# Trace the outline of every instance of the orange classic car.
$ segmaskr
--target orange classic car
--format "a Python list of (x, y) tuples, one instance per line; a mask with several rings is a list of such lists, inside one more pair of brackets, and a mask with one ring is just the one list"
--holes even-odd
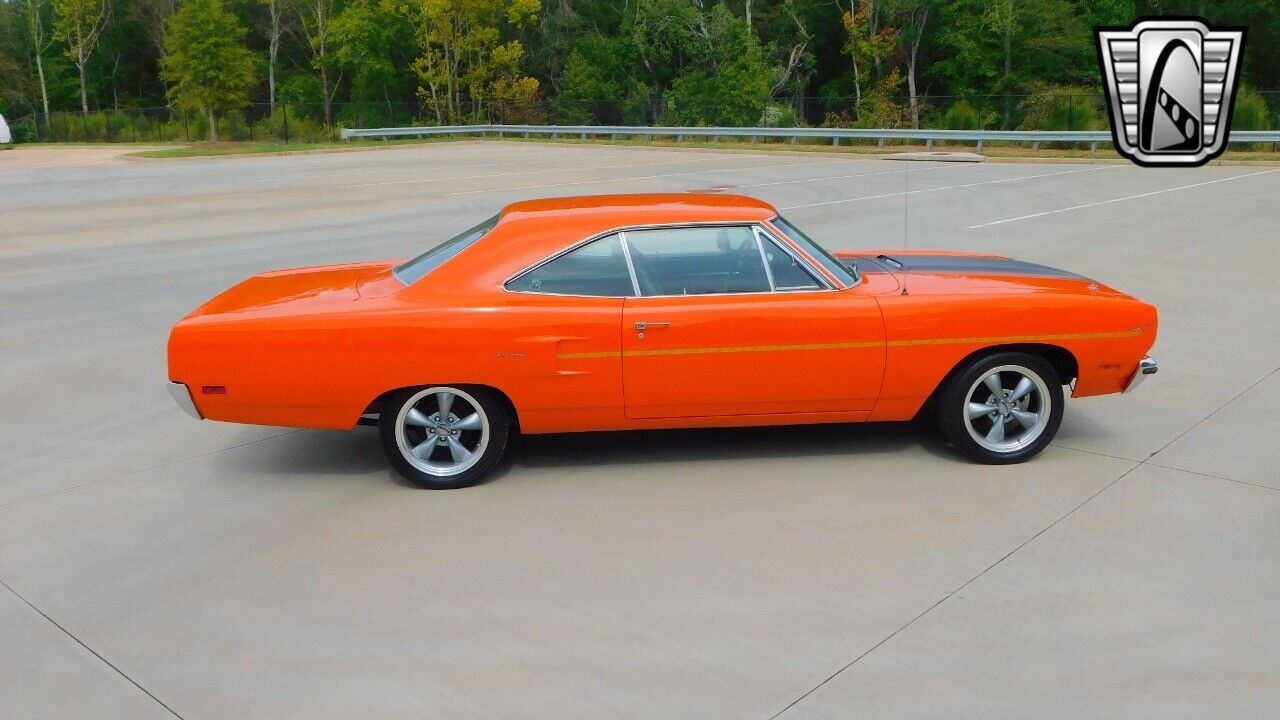
[(500, 461), (511, 434), (904, 420), (932, 411), (948, 441), (964, 456), (984, 463), (1013, 463), (1034, 457), (1053, 439), (1063, 415), (1065, 385), (1075, 398), (1127, 391), (1158, 368), (1146, 355), (1156, 338), (1155, 307), (1072, 272), (992, 255), (933, 251), (829, 252), (759, 199), (732, 195), (689, 193), (570, 197), (519, 202), (414, 259), (273, 271), (250, 278), (192, 312), (174, 327), (168, 345), (170, 389), (178, 404), (196, 418), (245, 423), (341, 429), (376, 423), (389, 461), (405, 478), (428, 488), (454, 488), (476, 483)]

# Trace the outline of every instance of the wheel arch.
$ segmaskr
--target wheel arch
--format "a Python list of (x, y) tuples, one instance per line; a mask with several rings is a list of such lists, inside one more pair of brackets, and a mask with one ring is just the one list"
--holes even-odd
[[(1041, 357), (1053, 367), (1062, 385), (1069, 385), (1078, 377), (1079, 369), (1079, 362), (1075, 355), (1064, 346), (1042, 343), (1023, 343), (1019, 344), (1004, 345), (987, 348), (987, 352), (981, 354), (994, 354), (1000, 352), (1023, 352)], [(975, 353), (964, 359), (967, 360), (980, 355)]]
[(520, 426), (517, 408), (507, 393), (494, 386), (483, 384), (465, 383), (433, 382), (392, 388), (385, 391), (372, 400), (366, 407), (362, 414), (358, 424), (376, 424), (376, 421), (370, 422), (364, 422), (371, 415), (380, 415), (386, 400), (394, 393), (411, 388), (425, 388), (434, 385), (450, 385), (461, 389), (474, 388), (482, 389), (491, 393), (504, 405), (510, 419), (509, 426), (517, 430)]
[(1044, 343), (1017, 343), (988, 346), (975, 350), (957, 361), (938, 385), (939, 389), (958, 371), (972, 361), (985, 356), (1008, 352), (1021, 352), (1041, 357), (1053, 367), (1063, 385), (1068, 385), (1078, 376), (1079, 364), (1074, 354), (1063, 346)]
[(987, 346), (973, 351), (958, 360), (943, 376), (918, 411), (917, 415), (931, 411), (936, 403), (938, 395), (956, 373), (973, 361), (987, 356), (1009, 352), (1021, 352), (1042, 358), (1054, 369), (1063, 385), (1069, 385), (1078, 377), (1079, 365), (1077, 358), (1070, 350), (1062, 346), (1044, 343), (1015, 343)]

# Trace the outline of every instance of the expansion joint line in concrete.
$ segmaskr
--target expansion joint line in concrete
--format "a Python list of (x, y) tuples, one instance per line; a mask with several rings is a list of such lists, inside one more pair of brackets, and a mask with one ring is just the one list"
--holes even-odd
[(1280, 372), (1279, 366), (1264, 375), (1259, 379), (1245, 388), (1221, 405), (1213, 410), (1190, 427), (1180, 433), (1167, 443), (1151, 454), (1147, 459), (1154, 457), (1196, 429), (1231, 405), (1244, 395)]
[(147, 696), (162, 707), (171, 715), (179, 720), (184, 720), (181, 716), (167, 704), (133, 678), (126, 673), (96, 650), (51, 617), (2, 579), (0, 580), (1, 585), (35, 612), (96, 658)]
[(935, 609), (979, 579), (1010, 557), (1073, 514), (1095, 498), (1121, 481), (1146, 462), (1131, 461), (1134, 465), (1107, 484), (1086, 498), (1067, 512), (1040, 530), (955, 589), (949, 592), (933, 604), (846, 664), (841, 667), (804, 693), (770, 716), (769, 720), (775, 720), (796, 705), (882, 646)]
[(1130, 460), (1134, 465), (1061, 516), (991, 564), (957, 588), (946, 595), (849, 662), (841, 667), (772, 715), (769, 720), (775, 720), (809, 696), (895, 637), (906, 629), (989, 572), (1014, 554), (1031, 543), (1107, 490), (1113, 487), (1134, 471), (1147, 464), (1180, 472), (1184, 472), (1271, 490), (1277, 489), (1242, 481), (1172, 468), (1149, 461), (1161, 452), (1229, 406), (1241, 397), (1280, 371), (1277, 367), (1218, 407), (1141, 461)]

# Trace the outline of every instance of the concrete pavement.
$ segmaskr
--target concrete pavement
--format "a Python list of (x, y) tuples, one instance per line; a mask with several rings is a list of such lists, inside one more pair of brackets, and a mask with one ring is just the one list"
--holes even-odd
[[(1275, 588), (1280, 586), (1280, 443), (1274, 419), (1280, 404), (1276, 223), (1280, 168), (1143, 169), (1126, 165), (903, 163), (861, 158), (480, 142), (325, 155), (146, 162), (25, 159), (0, 173), (0, 281), (0, 638), (0, 702), (12, 717), (494, 718), (1147, 717), (1267, 716), (1280, 711)], [(1031, 464), (998, 468), (970, 465), (912, 426), (847, 426), (521, 438), (492, 482), (460, 492), (411, 490), (387, 468), (371, 430), (336, 433), (198, 423), (181, 414), (162, 387), (168, 326), (216, 291), (263, 269), (413, 255), (516, 199), (560, 194), (693, 189), (727, 185), (768, 200), (829, 247), (945, 247), (993, 251), (1069, 268), (1152, 301), (1160, 308), (1159, 374), (1132, 395), (1071, 401), (1056, 443)]]

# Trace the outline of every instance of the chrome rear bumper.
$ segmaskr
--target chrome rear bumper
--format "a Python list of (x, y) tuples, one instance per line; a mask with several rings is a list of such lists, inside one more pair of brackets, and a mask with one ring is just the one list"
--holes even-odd
[(1138, 365), (1137, 369), (1123, 391), (1125, 393), (1130, 392), (1143, 382), (1147, 376), (1156, 374), (1158, 371), (1158, 364), (1156, 360), (1146, 356)]
[(180, 408), (189, 415), (196, 419), (203, 419), (195, 405), (189, 390), (185, 384), (171, 381), (168, 384), (169, 393)]

